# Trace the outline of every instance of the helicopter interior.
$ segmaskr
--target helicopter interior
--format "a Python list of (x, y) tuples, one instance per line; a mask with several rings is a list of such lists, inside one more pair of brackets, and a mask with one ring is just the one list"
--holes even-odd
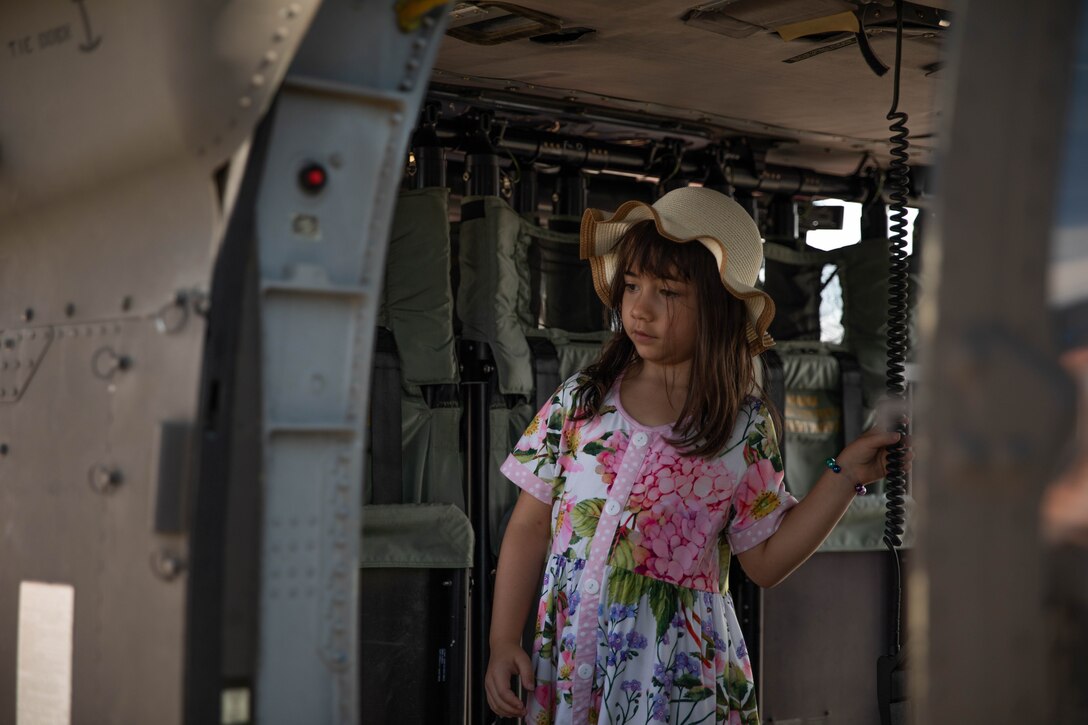
[[(424, 618), (433, 630), (415, 643), (416, 670), (426, 673), (437, 642), (467, 636), (468, 650), (442, 651), (453, 672), (437, 699), (406, 715), (402, 673), (363, 681), (362, 700), (378, 717), (454, 718), (468, 708), (470, 722), (491, 722), (485, 703), (475, 696), (486, 662), (490, 586), (504, 525), (517, 493), (497, 469), (539, 406), (564, 378), (593, 360), (611, 329), (578, 253), (578, 222), (586, 207), (612, 209), (631, 197), (651, 201), (670, 189), (693, 183), (716, 188), (740, 201), (757, 221), (766, 241), (765, 286), (778, 303), (775, 352), (764, 356), (766, 389), (786, 420), (783, 436), (787, 485), (801, 497), (827, 458), (864, 429), (885, 386), (892, 144), (888, 113), (894, 92), (909, 117), (909, 170), (899, 182), (904, 201), (924, 207), (940, 116), (942, 51), (953, 18), (943, 5), (904, 4), (901, 68), (897, 69), (895, 3), (807, 0), (768, 3), (739, 0), (698, 4), (657, 1), (606, 13), (596, 2), (458, 3), (453, 7), (406, 163), (390, 244), (372, 393), (371, 481), (365, 505), (363, 547), (392, 536), (404, 550), (420, 544), (419, 528), (439, 529), (420, 518), (414, 538), (392, 533), (405, 505), (444, 503), (460, 545), (447, 541), (444, 551), (462, 551), (459, 567), (428, 576), (396, 566), (397, 557), (365, 559), (361, 611), (363, 656), (394, 657), (384, 632)], [(878, 698), (874, 664), (900, 614), (887, 604), (895, 577), (883, 544), (887, 497), (881, 487), (857, 501), (820, 552), (780, 587), (761, 593), (734, 565), (730, 583), (754, 664), (766, 723), (871, 723)], [(843, 227), (842, 207), (813, 204), (824, 198), (862, 203), (861, 232), (855, 244), (824, 252), (806, 244), (806, 232)], [(841, 289), (842, 339), (827, 343), (820, 312), (821, 294), (833, 277)], [(388, 591), (410, 592), (403, 600), (441, 602), (430, 609), (386, 607)], [(909, 261), (913, 297), (917, 295), (918, 245)], [(843, 647), (859, 654), (845, 662), (837, 657)]]
[[(613, 330), (577, 248), (580, 215), (695, 183), (730, 195), (754, 217), (766, 242), (764, 286), (777, 302), (773, 349), (762, 357), (763, 386), (786, 422), (780, 432), (788, 487), (801, 497), (827, 459), (867, 425), (885, 388), (889, 331), (908, 360), (924, 227), (942, 112), (944, 56), (957, 23), (948, 0), (903, 4), (902, 32), (892, 0), (650, 0), (613, 7), (588, 0), (441, 3), (435, 0), (108, 4), (77, 0), (71, 3), (0, 3), (0, 25), (10, 30), (0, 70), (4, 94), (21, 102), (0, 104), (0, 306), (10, 314), (0, 330), (0, 532), (6, 553), (0, 576), (0, 720), (36, 722), (293, 723), (303, 722), (492, 723), (482, 692), (494, 567), (516, 490), (497, 469), (536, 411), (561, 381), (593, 360)], [(906, 707), (878, 689), (875, 667), (902, 619), (885, 538), (889, 491), (878, 484), (858, 498), (821, 550), (780, 586), (762, 592), (732, 566), (729, 583), (754, 668), (762, 720), (780, 725), (871, 725), (879, 704)], [(918, 207), (913, 254), (899, 261), (908, 287), (897, 326), (888, 324), (890, 208)], [(817, 249), (806, 237), (844, 226), (844, 209), (828, 199), (860, 205), (860, 230), (839, 249)], [(898, 515), (906, 557), (914, 555), (909, 487)], [(833, 341), (820, 302), (832, 286), (841, 290)], [(909, 115), (905, 138), (888, 115), (892, 105)], [(33, 656), (35, 641), (56, 659)]]

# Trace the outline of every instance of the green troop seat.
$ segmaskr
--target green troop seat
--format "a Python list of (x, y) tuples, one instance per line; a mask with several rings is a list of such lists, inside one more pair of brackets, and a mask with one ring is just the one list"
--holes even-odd
[(493, 553), (497, 555), (507, 519), (519, 492), (498, 469), (540, 406), (564, 379), (596, 359), (602, 344), (609, 336), (602, 306), (593, 292), (588, 266), (578, 259), (578, 236), (545, 230), (516, 212), (501, 197), (468, 197), (463, 198), (458, 253), (460, 282), (457, 295), (457, 311), (464, 339), (488, 344), (494, 360), (496, 383), (490, 409), (489, 487), (490, 537)]
[[(787, 487), (797, 498), (803, 498), (826, 470), (825, 460), (836, 455), (864, 430), (871, 414), (863, 405), (863, 386), (860, 368), (854, 356), (840, 344), (802, 341), (786, 341), (777, 343), (775, 350), (782, 361), (785, 399), (783, 432)], [(843, 518), (821, 546), (820, 551), (858, 551), (884, 549), (882, 541), (886, 499), (881, 482), (870, 486), (867, 495), (855, 498)]]
[[(888, 240), (871, 239), (830, 251), (813, 250), (799, 251), (776, 244), (764, 244), (767, 263), (786, 270), (795, 269), (802, 279), (818, 278), (824, 265), (834, 266), (843, 290), (843, 342), (839, 345), (809, 340), (780, 340), (775, 348), (783, 359), (785, 383), (785, 450), (787, 486), (800, 498), (822, 474), (825, 458), (835, 455), (873, 422), (874, 409), (885, 391), (885, 382), (888, 285)], [(820, 551), (869, 551), (885, 548), (882, 542), (886, 501), (882, 483), (870, 487), (870, 494), (855, 500), (839, 524), (821, 547)], [(811, 316), (811, 310), (783, 311), (788, 329), (802, 330), (812, 326), (800, 318)], [(917, 279), (912, 279), (911, 302), (916, 301), (918, 290)], [(903, 544), (909, 547), (913, 539), (909, 526)], [(905, 502), (909, 512), (914, 503), (909, 494)], [(808, 332), (819, 336), (819, 328)]]
[(372, 417), (382, 424), (372, 426), (371, 455), (373, 474), (368, 480), (364, 501), (368, 503), (451, 503), (464, 511), (463, 463), (459, 444), (461, 419), (460, 378), (453, 329), (453, 302), (450, 281), (448, 190), (442, 187), (401, 192), (393, 220), (375, 347), (375, 371), (372, 388)]
[(394, 214), (376, 337), (371, 400), (368, 462), (361, 530), (360, 613), (360, 653), (368, 676), (361, 681), (360, 695), (364, 710), (374, 722), (457, 722), (455, 714), (464, 711), (468, 676), (467, 607), (474, 542), (471, 524), (466, 514), (461, 436), (460, 378), (453, 331), (447, 188), (432, 188), (402, 192)]

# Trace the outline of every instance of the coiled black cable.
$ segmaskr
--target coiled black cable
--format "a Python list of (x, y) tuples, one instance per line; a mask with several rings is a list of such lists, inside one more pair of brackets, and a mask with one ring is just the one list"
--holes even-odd
[[(906, 205), (909, 186), (907, 114), (898, 109), (899, 100), (903, 25), (903, 1), (896, 0), (896, 44), (893, 101), (887, 117), (891, 124), (891, 156), (886, 185), (889, 190), (891, 224), (887, 364), (887, 393), (892, 400), (901, 401), (905, 399), (905, 361), (908, 348), (908, 296), (906, 240)], [(900, 563), (897, 549), (901, 546), (904, 531), (906, 480), (904, 469), (904, 446), (899, 443), (888, 448), (885, 489), (887, 501), (884, 541), (893, 559), (894, 597), (892, 602), (894, 630), (891, 654), (897, 653), (900, 647), (901, 591)], [(905, 420), (899, 419), (894, 428), (906, 435)]]

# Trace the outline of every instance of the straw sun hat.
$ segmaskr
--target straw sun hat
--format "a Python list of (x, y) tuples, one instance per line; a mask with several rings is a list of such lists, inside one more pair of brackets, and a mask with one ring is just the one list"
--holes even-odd
[(685, 187), (670, 191), (651, 205), (641, 201), (627, 201), (611, 215), (596, 209), (587, 209), (583, 215), (580, 234), (580, 256), (590, 261), (595, 290), (606, 306), (610, 305), (609, 289), (616, 270), (615, 245), (629, 228), (639, 222), (652, 219), (662, 237), (678, 243), (685, 243), (697, 240), (709, 249), (717, 263), (723, 284), (732, 295), (744, 302), (748, 313), (747, 336), (752, 355), (757, 355), (775, 344), (767, 331), (775, 312), (774, 302), (767, 294), (754, 288), (763, 259), (762, 241), (757, 227), (743, 207), (725, 195), (705, 187)]

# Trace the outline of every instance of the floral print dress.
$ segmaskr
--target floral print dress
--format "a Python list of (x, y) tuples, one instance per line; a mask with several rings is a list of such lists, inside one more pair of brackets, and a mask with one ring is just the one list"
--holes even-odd
[(727, 449), (715, 459), (687, 458), (669, 444), (670, 426), (645, 427), (628, 416), (620, 403), (617, 384), (605, 400), (600, 415), (588, 421), (572, 420), (572, 393), (579, 379), (569, 379), (539, 412), (501, 469), (520, 488), (552, 507), (551, 548), (544, 570), (532, 651), (537, 689), (529, 695), (527, 723), (532, 725), (604, 723), (759, 724), (752, 671), (725, 579), (731, 554), (748, 550), (772, 535), (795, 500), (784, 490), (781, 458), (772, 424), (758, 399), (749, 398), (741, 410)]

